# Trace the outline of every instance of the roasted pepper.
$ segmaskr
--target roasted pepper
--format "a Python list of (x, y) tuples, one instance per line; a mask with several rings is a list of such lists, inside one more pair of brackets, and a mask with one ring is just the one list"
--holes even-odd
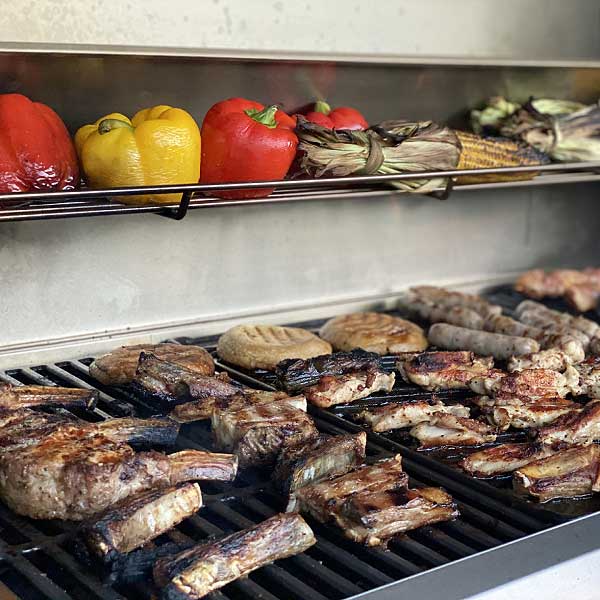
[(79, 183), (79, 171), (76, 153), (70, 136), (60, 117), (48, 106), (35, 102), (20, 94), (2, 94), (0, 98), (0, 193), (38, 191), (73, 190)]
[(365, 130), (369, 127), (368, 123), (364, 117), (358, 110), (348, 107), (339, 107), (332, 110), (329, 104), (324, 101), (320, 100), (315, 103), (313, 111), (306, 114), (306, 119), (309, 121), (330, 129), (355, 130)]
[[(201, 168), (201, 183), (245, 182), (282, 179), (287, 173), (294, 159), (298, 140), (293, 131), (295, 120), (275, 106), (265, 107), (259, 103), (239, 98), (233, 98), (215, 104), (207, 113), (202, 125), (203, 142)], [(218, 192), (214, 192), (216, 196), (229, 199), (243, 199), (267, 197), (274, 189), (260, 188)]]
[[(198, 182), (200, 171), (200, 131), (194, 119), (183, 109), (160, 105), (139, 111), (131, 120), (119, 113), (108, 114), (92, 124), (81, 127), (75, 135), (75, 143), (87, 183), (92, 188), (173, 184), (189, 184)], [(181, 198), (180, 194), (153, 194), (140, 196), (121, 196), (118, 201), (131, 204), (175, 203)]]

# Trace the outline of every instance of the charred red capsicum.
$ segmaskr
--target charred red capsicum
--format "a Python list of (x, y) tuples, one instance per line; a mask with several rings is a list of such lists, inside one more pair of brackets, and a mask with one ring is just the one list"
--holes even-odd
[[(233, 98), (215, 104), (207, 113), (203, 122), (201, 132), (202, 142), (200, 183), (250, 182), (254, 181), (282, 179), (287, 173), (295, 157), (298, 140), (293, 131), (295, 120), (275, 106), (265, 107), (259, 103), (240, 98)], [(214, 195), (228, 199), (245, 199), (267, 197), (274, 189), (260, 188), (215, 192)]]
[(35, 191), (73, 190), (79, 183), (79, 174), (78, 161), (72, 140), (64, 124), (58, 115), (48, 106), (31, 100), (21, 94), (2, 94), (0, 98), (0, 193)]
[(364, 130), (368, 128), (369, 124), (361, 113), (356, 109), (349, 107), (339, 107), (332, 110), (329, 104), (324, 101), (320, 100), (315, 103), (313, 111), (309, 112), (306, 116), (307, 120), (327, 128), (334, 129), (357, 130)]

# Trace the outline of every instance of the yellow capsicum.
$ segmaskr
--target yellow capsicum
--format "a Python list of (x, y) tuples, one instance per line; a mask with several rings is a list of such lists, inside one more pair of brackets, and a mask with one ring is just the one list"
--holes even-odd
[[(92, 188), (197, 183), (200, 175), (200, 132), (195, 120), (184, 110), (161, 105), (139, 111), (131, 120), (119, 113), (109, 114), (94, 123), (82, 126), (75, 135), (75, 145), (87, 183)], [(139, 196), (121, 196), (118, 201), (130, 204), (174, 203), (180, 200), (181, 194), (154, 194)]]

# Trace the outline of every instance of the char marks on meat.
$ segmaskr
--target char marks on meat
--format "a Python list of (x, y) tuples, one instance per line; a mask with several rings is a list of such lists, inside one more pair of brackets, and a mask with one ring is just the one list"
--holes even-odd
[(429, 421), (436, 413), (448, 413), (460, 417), (469, 417), (470, 409), (460, 404), (444, 405), (441, 401), (424, 401), (409, 401), (398, 403), (392, 403), (363, 411), (359, 414), (359, 418), (366, 422), (375, 432), (379, 432), (408, 427), (412, 427), (422, 422)]
[(362, 432), (355, 434), (333, 436), (321, 433), (318, 437), (303, 442), (297, 445), (284, 447), (279, 456), (274, 474), (274, 478), (281, 490), (287, 494), (309, 484), (344, 474), (362, 463), (365, 458), (366, 432)]
[(550, 456), (553, 452), (552, 448), (536, 443), (516, 443), (512, 444), (503, 444), (475, 452), (462, 459), (460, 465), (467, 473), (479, 478), (487, 478), (510, 473), (536, 460)]
[(119, 555), (130, 552), (142, 546), (175, 526), (199, 510), (202, 505), (202, 496), (198, 484), (189, 482), (176, 486), (149, 490), (127, 498), (113, 506), (103, 513), (94, 517), (83, 527), (82, 536), (90, 553), (104, 562), (111, 562), (118, 559)]
[(493, 361), (492, 357), (478, 358), (470, 351), (433, 351), (414, 354), (405, 357), (400, 357), (397, 362), (397, 367), (402, 377), (406, 382), (415, 384), (427, 390), (432, 391), (443, 389), (468, 389), (468, 385), (473, 377), (482, 377), (487, 375), (493, 367)]
[(43, 406), (61, 406), (71, 408), (84, 408), (90, 410), (94, 409), (98, 400), (99, 391), (93, 390), (48, 386), (16, 386), (9, 384), (0, 384), (0, 409), (13, 410), (20, 408)]
[(154, 579), (161, 590), (162, 600), (195, 600), (271, 562), (303, 552), (316, 543), (313, 532), (301, 516), (295, 513), (276, 515), (251, 528), (230, 535), (214, 542), (197, 545), (180, 553), (174, 557), (159, 559), (154, 568)]
[(474, 419), (459, 417), (445, 413), (437, 413), (427, 422), (420, 423), (410, 430), (410, 434), (420, 442), (420, 449), (450, 446), (479, 445), (496, 441), (496, 430), (488, 425)]
[(144, 392), (167, 404), (172, 405), (180, 404), (194, 399), (225, 397), (240, 393), (240, 387), (216, 377), (205, 376), (178, 365), (161, 360), (152, 354), (141, 352), (134, 379), (134, 383)]
[(595, 400), (587, 403), (581, 410), (571, 412), (561, 417), (548, 426), (539, 429), (537, 433), (537, 439), (544, 444), (555, 446), (581, 444), (589, 444), (595, 441), (600, 441), (600, 400)]
[(384, 371), (381, 357), (377, 354), (357, 349), (350, 352), (338, 352), (328, 355), (324, 355), (309, 359), (288, 359), (280, 362), (276, 368), (276, 374), (280, 387), (289, 392), (297, 392), (318, 384), (324, 376), (337, 376), (352, 373), (363, 372), (375, 374)]
[(519, 493), (528, 495), (541, 502), (557, 498), (569, 498), (587, 495), (600, 490), (598, 478), (600, 459), (600, 447), (594, 444), (586, 446), (575, 446), (555, 453), (548, 457), (530, 463), (514, 472), (513, 487)]

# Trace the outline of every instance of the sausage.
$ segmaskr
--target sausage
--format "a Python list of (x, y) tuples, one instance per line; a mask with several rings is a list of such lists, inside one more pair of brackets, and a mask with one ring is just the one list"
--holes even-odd
[(399, 299), (398, 307), (413, 316), (433, 323), (438, 322), (444, 322), (472, 329), (483, 329), (484, 318), (475, 311), (470, 308), (457, 305), (455, 306), (447, 306), (440, 304), (434, 304), (419, 298), (416, 295), (408, 294)]
[(580, 341), (586, 349), (589, 345), (590, 339), (588, 335), (564, 322), (559, 321), (552, 315), (536, 310), (526, 310), (521, 313), (519, 318), (521, 322), (538, 328), (543, 329), (547, 332), (557, 334), (565, 334)]
[(441, 348), (453, 350), (470, 350), (480, 355), (491, 356), (497, 359), (504, 360), (514, 356), (520, 356), (540, 351), (539, 343), (530, 338), (506, 335), (481, 331), (476, 331), (443, 323), (438, 323), (430, 327), (428, 336), (430, 343)]
[(540, 303), (530, 300), (525, 300), (518, 305), (515, 311), (518, 319), (522, 321), (521, 314), (526, 313), (535, 312), (543, 314), (549, 321), (552, 320), (556, 323), (560, 323), (585, 334), (588, 338), (592, 338), (600, 332), (600, 325), (594, 321), (581, 316), (574, 316), (570, 314), (551, 309)]
[(491, 304), (486, 300), (476, 295), (446, 290), (446, 289), (433, 286), (418, 286), (410, 289), (410, 292), (416, 297), (426, 302), (447, 307), (458, 306), (471, 309), (476, 312), (484, 318), (494, 314), (499, 314), (503, 311), (500, 306)]

